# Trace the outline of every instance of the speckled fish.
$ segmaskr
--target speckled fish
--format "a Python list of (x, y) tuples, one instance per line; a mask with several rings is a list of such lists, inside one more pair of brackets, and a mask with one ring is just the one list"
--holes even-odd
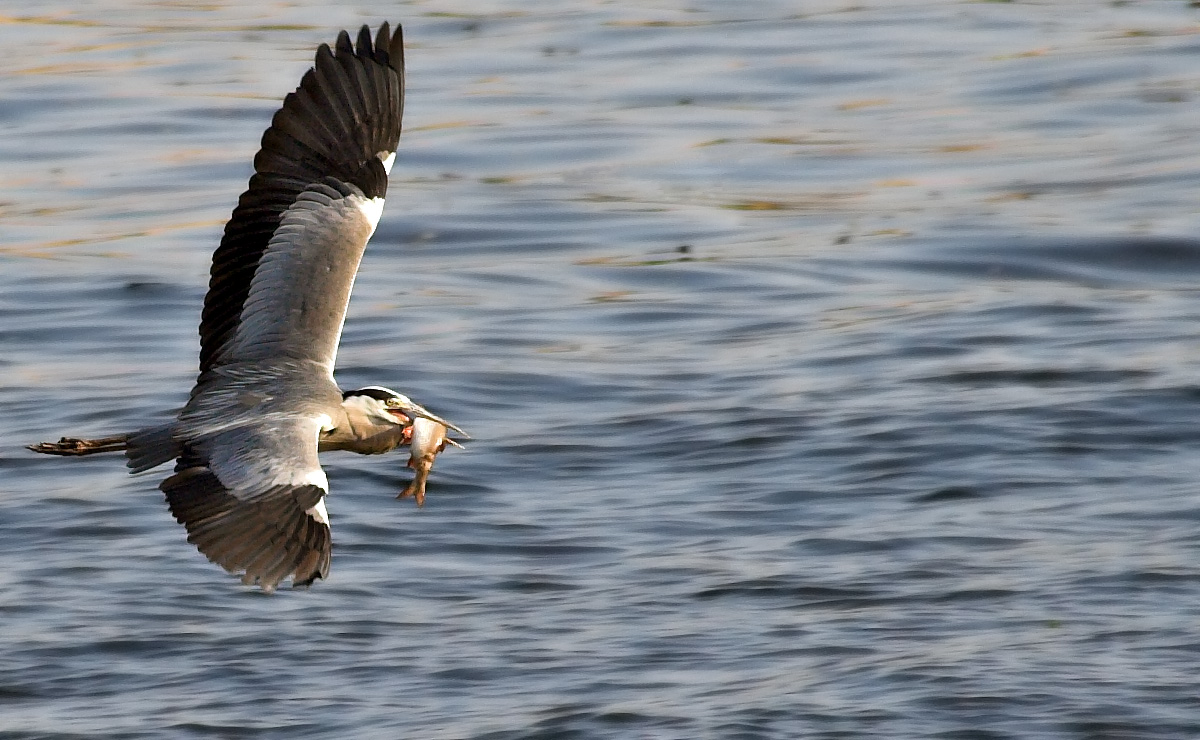
[(460, 447), (462, 446), (447, 437), (447, 426), (429, 419), (418, 417), (413, 419), (411, 438), (411, 454), (407, 465), (416, 472), (412, 481), (396, 498), (414, 497), (418, 507), (423, 506), (426, 483), (436, 457), (449, 444)]

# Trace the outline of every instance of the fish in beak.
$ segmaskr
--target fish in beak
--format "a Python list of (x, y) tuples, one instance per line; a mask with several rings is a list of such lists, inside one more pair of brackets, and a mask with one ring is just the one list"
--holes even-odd
[(418, 507), (423, 506), (426, 483), (437, 455), (444, 450), (447, 444), (462, 448), (462, 445), (447, 437), (447, 428), (451, 427), (465, 436), (464, 432), (435, 417), (416, 416), (413, 420), (411, 431), (411, 453), (407, 465), (415, 471), (414, 480), (397, 496), (397, 500), (413, 496)]

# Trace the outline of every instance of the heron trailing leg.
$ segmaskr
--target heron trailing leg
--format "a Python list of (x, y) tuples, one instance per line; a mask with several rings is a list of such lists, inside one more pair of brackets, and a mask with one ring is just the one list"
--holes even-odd
[(26, 446), (29, 450), (40, 453), (67, 456), (81, 456), (109, 452), (117, 452), (126, 450), (129, 445), (129, 435), (119, 435), (96, 439), (85, 439), (64, 437), (56, 442), (45, 442)]

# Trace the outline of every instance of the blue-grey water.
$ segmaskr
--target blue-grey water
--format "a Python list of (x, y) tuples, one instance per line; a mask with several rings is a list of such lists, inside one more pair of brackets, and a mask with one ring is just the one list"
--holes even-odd
[[(0, 2), (0, 738), (715, 738), (1200, 738), (1200, 9), (1187, 2), (596, 1), (233, 2)], [(403, 21), (409, 60), (407, 124), (383, 219), (360, 272), (339, 358), (341, 384), (395, 386), (473, 432), (470, 450), (439, 457), (424, 510), (393, 498), (410, 477), (404, 457), (328, 456), (335, 551), (330, 580), (269, 596), (243, 587), (188, 546), (155, 487), (165, 471), (130, 478), (118, 459), (34, 457), (26, 442), (127, 431), (162, 418), (185, 399), (196, 370), (197, 324), (210, 258), (274, 108), (340, 27)]]

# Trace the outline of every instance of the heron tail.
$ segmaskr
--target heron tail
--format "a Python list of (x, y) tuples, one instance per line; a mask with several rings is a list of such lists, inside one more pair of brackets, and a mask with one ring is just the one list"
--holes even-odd
[(158, 426), (143, 429), (128, 435), (126, 450), (127, 465), (131, 473), (140, 473), (177, 458), (183, 454), (182, 447), (172, 434), (173, 424), (169, 423)]

